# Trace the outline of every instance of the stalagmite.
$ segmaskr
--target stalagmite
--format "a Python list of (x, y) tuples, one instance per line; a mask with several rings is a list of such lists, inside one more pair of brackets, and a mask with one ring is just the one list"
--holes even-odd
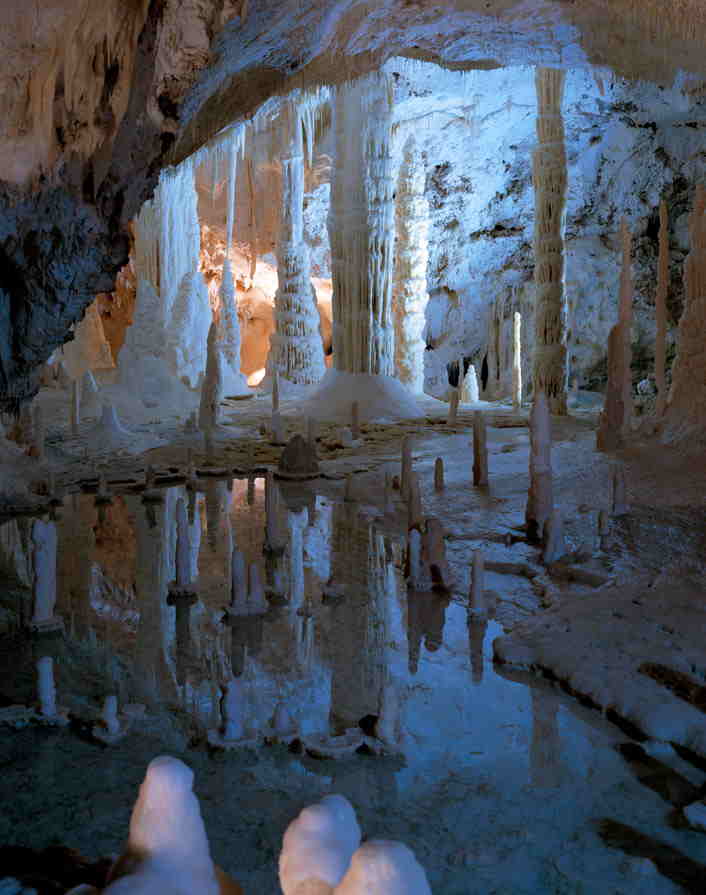
[(609, 514), (605, 509), (598, 512), (598, 525), (597, 525), (599, 537), (606, 537), (610, 532), (610, 518)]
[(424, 870), (417, 861), (412, 851), (402, 843), (384, 840), (371, 840), (364, 843), (352, 857), (349, 869), (340, 885), (335, 890), (335, 895), (414, 895), (431, 895), (431, 890)]
[(302, 108), (297, 99), (283, 103), (280, 117), (282, 184), (280, 227), (277, 249), (278, 288), (275, 297), (275, 329), (270, 338), (270, 353), (268, 359), (268, 373), (278, 372), (286, 380), (296, 384), (307, 385), (317, 383), (326, 372), (316, 295), (311, 280), (309, 252), (304, 236), (304, 182), (305, 168), (303, 134)]
[(477, 403), (479, 399), (479, 392), (478, 381), (474, 364), (469, 364), (464, 377), (461, 389), (461, 403)]
[(395, 370), (399, 379), (415, 393), (422, 394), (424, 389), (424, 370), (425, 342), (422, 336), (425, 325), (425, 312), (428, 301), (427, 278), (429, 218), (429, 205), (425, 195), (426, 172), (421, 153), (413, 136), (405, 144), (396, 191), (396, 253), (392, 301), (395, 329)]
[(57, 532), (55, 523), (37, 519), (32, 526), (33, 586), (33, 613), (31, 624), (33, 630), (40, 632), (59, 630), (63, 627), (61, 620), (54, 615), (57, 593)]
[(76, 379), (72, 381), (71, 388), (71, 410), (70, 417), (72, 434), (78, 434), (80, 421), (80, 381)]
[(672, 382), (665, 417), (665, 441), (680, 441), (702, 435), (706, 418), (706, 364), (704, 356), (704, 332), (706, 328), (706, 187), (698, 184), (693, 209), (689, 218), (690, 250), (685, 262), (684, 274), (685, 296), (684, 309), (678, 326), (677, 352), (672, 369)]
[(660, 207), (659, 255), (658, 266), (658, 283), (655, 303), (656, 319), (655, 364), (655, 380), (657, 391), (657, 397), (655, 413), (658, 419), (663, 416), (666, 406), (667, 397), (666, 378), (667, 297), (669, 284), (669, 242), (668, 211), (666, 201), (661, 201)]
[(353, 441), (358, 441), (360, 437), (359, 407), (359, 402), (354, 401), (351, 406), (351, 433)]
[(409, 493), (409, 483), (412, 470), (412, 437), (408, 435), (403, 437), (401, 452), (401, 464), (400, 487), (400, 493), (403, 500), (407, 501)]
[(271, 401), (273, 414), (278, 413), (280, 408), (279, 376), (279, 372), (276, 368), (272, 377)]
[(564, 290), (564, 231), (567, 182), (567, 167), (562, 110), (565, 80), (565, 71), (538, 67), (535, 78), (537, 101), (537, 126), (538, 144), (533, 157), (533, 178), (535, 194), (535, 279), (536, 289), (534, 367), (534, 393), (545, 392), (551, 413), (566, 414), (568, 377), (566, 305)]
[(346, 502), (351, 502), (355, 501), (353, 486), (353, 477), (351, 474), (347, 474), (345, 479), (344, 500)]
[(201, 895), (223, 895), (240, 891), (213, 863), (198, 801), (193, 791), (193, 771), (175, 757), (161, 756), (150, 762), (131, 816), (128, 840), (123, 854), (111, 871), (105, 895), (132, 893), (144, 895), (149, 892), (165, 892), (173, 890), (178, 880), (178, 892), (197, 892)]
[(482, 550), (474, 550), (471, 572), (471, 584), (469, 594), (469, 610), (477, 614), (485, 614), (486, 608), (484, 588), (484, 556)]
[(530, 417), (530, 447), (529, 470), (530, 482), (525, 517), (528, 537), (530, 541), (539, 542), (543, 535), (545, 523), (553, 511), (553, 492), (551, 458), (551, 424), (548, 401), (543, 391), (535, 394)]
[(178, 590), (188, 591), (192, 588), (191, 571), (191, 547), (187, 508), (184, 499), (178, 498), (176, 506), (176, 521), (177, 529), (176, 552), (176, 586)]
[(560, 510), (555, 508), (551, 513), (544, 525), (543, 536), (544, 549), (542, 558), (544, 563), (548, 565), (560, 559), (566, 552), (566, 545), (564, 540), (563, 527), (563, 518)]
[(611, 329), (608, 347), (608, 378), (604, 408), (601, 414), (597, 436), (597, 449), (601, 451), (612, 451), (622, 446), (629, 433), (632, 414), (631, 336), (633, 291), (631, 253), (632, 238), (625, 217), (621, 224), (622, 266), (620, 284), (619, 311), (619, 322)]
[(327, 795), (319, 802), (304, 809), (295, 820), (290, 823), (285, 833), (279, 860), (279, 879), (283, 895), (323, 895), (334, 890), (342, 880), (360, 843), (361, 833), (353, 808), (342, 795)]
[(410, 472), (409, 480), (408, 503), (408, 529), (421, 524), (423, 520), (423, 510), (419, 478), (416, 472)]
[(273, 445), (280, 446), (286, 443), (285, 442), (283, 419), (280, 413), (274, 410), (271, 417), (270, 436), (270, 440)]
[(314, 417), (309, 416), (306, 420), (306, 439), (312, 450), (316, 453), (317, 433), (317, 422)]
[(440, 491), (444, 490), (445, 485), (444, 482), (444, 465), (443, 458), (439, 457), (435, 459), (434, 474), (434, 486), (435, 490)]
[(199, 428), (203, 431), (207, 431), (216, 427), (219, 421), (220, 407), (223, 396), (223, 363), (220, 347), (217, 340), (217, 323), (213, 320), (208, 335), (206, 373), (202, 384), (199, 414)]
[[(223, 394), (236, 396), (252, 394), (248, 386), (246, 377), (240, 372), (241, 337), (237, 310), (236, 293), (230, 261), (227, 257), (224, 262), (219, 297), (218, 320), (215, 337), (221, 359), (221, 373)], [(210, 353), (207, 353), (206, 376), (208, 377)], [(211, 338), (211, 333), (209, 329), (209, 343)]]
[(473, 452), (474, 456), (473, 469), (473, 484), (477, 487), (483, 487), (488, 485), (488, 463), (487, 432), (484, 413), (480, 411), (475, 411), (473, 421)]
[(448, 424), (451, 425), (456, 425), (457, 421), (458, 411), (460, 396), (460, 389), (457, 387), (451, 389), (451, 395), (449, 403)]
[(513, 408), (517, 410), (521, 408), (522, 402), (522, 369), (521, 346), (521, 330), (522, 320), (520, 312), (515, 312), (513, 319), (513, 341), (512, 394)]

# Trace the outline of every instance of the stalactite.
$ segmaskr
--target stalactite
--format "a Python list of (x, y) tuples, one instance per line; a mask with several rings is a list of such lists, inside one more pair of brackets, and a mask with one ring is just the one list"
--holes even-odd
[(428, 302), (427, 281), (429, 206), (425, 196), (425, 169), (421, 154), (412, 136), (406, 143), (397, 186), (396, 222), (397, 226), (396, 258), (393, 291), (393, 309), (395, 329), (395, 370), (399, 379), (417, 393), (424, 391), (424, 355), (425, 345), (422, 335), (425, 324), (425, 310)]
[(355, 82), (341, 85), (336, 92), (335, 109), (335, 157), (328, 225), (331, 245), (334, 362), (336, 369), (346, 372), (393, 375), (393, 335), (391, 307), (394, 229), (394, 185), (390, 147), (392, 103), (392, 81), (389, 75), (379, 73)]
[(534, 391), (544, 391), (549, 402), (551, 413), (566, 414), (568, 378), (566, 304), (564, 289), (564, 216), (567, 186), (567, 166), (562, 109), (565, 79), (565, 71), (538, 67), (535, 79), (538, 105), (537, 118), (538, 145), (533, 156), (533, 178), (535, 194), (535, 281), (536, 287), (534, 369)]
[(301, 108), (296, 101), (284, 105), (281, 117), (283, 144), (281, 160), (282, 168), (282, 185), (280, 231), (277, 252), (279, 285), (275, 296), (275, 330), (270, 339), (270, 352), (268, 360), (268, 372), (278, 371), (282, 378), (297, 384), (313, 384), (321, 379), (325, 371), (325, 365), (315, 292), (311, 282), (309, 252), (304, 237), (304, 139)]
[(631, 341), (633, 289), (631, 252), (632, 238), (626, 219), (623, 219), (621, 227), (622, 262), (619, 303), (619, 321), (610, 332), (608, 348), (608, 379), (604, 409), (601, 415), (597, 437), (597, 449), (603, 451), (615, 450), (621, 446), (630, 429), (632, 414)]
[(659, 255), (658, 268), (658, 282), (655, 305), (656, 311), (655, 370), (655, 379), (657, 391), (656, 414), (657, 418), (661, 418), (665, 412), (667, 395), (666, 388), (666, 347), (667, 313), (666, 301), (668, 292), (669, 280), (669, 242), (668, 213), (666, 201), (661, 201), (660, 207)]

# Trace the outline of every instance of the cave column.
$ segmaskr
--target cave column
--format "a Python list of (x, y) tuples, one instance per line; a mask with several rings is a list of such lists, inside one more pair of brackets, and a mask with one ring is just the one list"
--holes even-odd
[(533, 177), (535, 196), (535, 233), (534, 237), (536, 298), (535, 303), (534, 392), (542, 391), (546, 394), (551, 413), (566, 414), (568, 382), (567, 341), (567, 313), (564, 286), (564, 216), (567, 186), (567, 165), (562, 105), (566, 73), (558, 69), (538, 68), (535, 77), (537, 100), (537, 126), (538, 144), (533, 157)]
[(278, 273), (278, 287), (275, 297), (275, 330), (270, 339), (270, 351), (268, 359), (268, 377), (277, 369), (280, 379), (304, 385), (317, 383), (325, 373), (325, 365), (316, 296), (311, 280), (309, 252), (304, 236), (304, 180), (305, 170), (302, 117), (299, 104), (295, 101), (284, 105), (282, 116), (283, 149), (281, 157), (282, 185), (279, 239), (277, 249)]
[(399, 380), (416, 393), (424, 393), (424, 356), (425, 344), (422, 336), (425, 324), (425, 310), (428, 302), (427, 281), (429, 206), (425, 194), (425, 169), (421, 154), (415, 143), (414, 137), (410, 137), (404, 148), (397, 188), (396, 222), (397, 228), (396, 259), (393, 292), (393, 305), (395, 340), (395, 370)]
[(394, 249), (394, 185), (390, 147), (392, 118), (392, 89), (390, 76), (379, 74), (337, 88), (335, 103), (335, 155), (329, 221), (333, 290), (333, 347), (335, 369), (348, 373), (393, 375), (393, 329), (391, 308)]

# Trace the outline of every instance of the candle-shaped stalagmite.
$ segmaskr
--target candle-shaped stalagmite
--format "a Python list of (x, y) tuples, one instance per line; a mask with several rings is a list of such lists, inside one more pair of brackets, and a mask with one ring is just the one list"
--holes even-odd
[(450, 401), (449, 403), (448, 424), (453, 425), (457, 424), (459, 402), (460, 398), (460, 389), (457, 387), (453, 387), (451, 393)]
[(440, 491), (444, 489), (445, 485), (444, 478), (444, 462), (442, 457), (438, 457), (435, 462), (434, 471), (434, 487), (436, 491)]
[[(463, 378), (463, 384), (461, 388), (461, 403), (477, 403), (479, 399), (479, 391), (477, 375), (474, 364), (469, 364), (465, 375)], [(461, 369), (463, 369), (463, 361), (461, 361)]]
[(658, 266), (658, 281), (655, 305), (656, 317), (655, 366), (655, 380), (657, 391), (656, 415), (659, 419), (665, 412), (667, 396), (666, 385), (666, 349), (667, 307), (666, 303), (669, 284), (669, 244), (668, 213), (666, 201), (661, 201), (660, 207), (659, 255)]
[(469, 594), (469, 609), (473, 612), (479, 614), (484, 614), (486, 610), (484, 587), (484, 558), (482, 550), (474, 550), (471, 571), (471, 582)]
[(406, 501), (408, 498), (410, 477), (412, 470), (412, 437), (408, 435), (403, 438), (401, 452), (401, 464), (400, 491), (402, 499)]
[(480, 411), (474, 412), (473, 427), (473, 485), (479, 487), (483, 487), (488, 485), (488, 464), (487, 433), (484, 413)]
[(530, 416), (530, 448), (529, 471), (530, 479), (525, 518), (528, 538), (536, 543), (542, 538), (545, 524), (553, 509), (553, 493), (551, 459), (551, 425), (548, 402), (545, 393), (540, 391), (535, 395)]
[(522, 402), (522, 371), (521, 348), (521, 330), (522, 320), (520, 312), (515, 312), (513, 319), (513, 354), (512, 361), (513, 365), (512, 370), (512, 399), (514, 409), (520, 409)]

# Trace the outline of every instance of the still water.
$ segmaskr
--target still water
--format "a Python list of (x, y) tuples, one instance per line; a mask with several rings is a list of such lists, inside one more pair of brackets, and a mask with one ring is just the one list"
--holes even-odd
[[(32, 617), (31, 519), (11, 520), (0, 527), (0, 567), (7, 632), (1, 646), (0, 705), (36, 705), (40, 665), (53, 679), (58, 714), (64, 712), (70, 724), (0, 727), (1, 793), (0, 844), (42, 848), (59, 841), (93, 858), (120, 851), (132, 806), (147, 763), (161, 752), (176, 755), (191, 766), (215, 860), (240, 881), (247, 893), (277, 893), (276, 864), (284, 828), (303, 806), (332, 791), (351, 799), (366, 837), (401, 839), (415, 851), (436, 893), (667, 893), (683, 891), (641, 856), (656, 839), (693, 862), (705, 859), (702, 838), (666, 824), (671, 805), (639, 781), (617, 748), (628, 736), (544, 681), (492, 667), (492, 640), (503, 633), (503, 602), (514, 594), (497, 593), (497, 611), (487, 620), (468, 612), (464, 593), (409, 592), (403, 580), (404, 544), (375, 506), (344, 502), (308, 488), (271, 490), (267, 514), (264, 479), (199, 479), (197, 488), (166, 487), (150, 501), (126, 492), (99, 506), (88, 493), (67, 498), (56, 519), (57, 557), (56, 617), (63, 621), (64, 634), (28, 637), (20, 630)], [(175, 591), (178, 501), (187, 511), (191, 594)], [(226, 750), (214, 747), (222, 735), (224, 687), (238, 683), (240, 743)], [(266, 600), (241, 598), (229, 610), (233, 547), (240, 550), (254, 588), (262, 581)], [(361, 722), (378, 733), (363, 750), (336, 758), (312, 757), (344, 734), (362, 743)], [(600, 822), (616, 822), (643, 836), (637, 849), (609, 848), (599, 834)], [(275, 713), (287, 711), (303, 749), (267, 741)], [(107, 695), (117, 696), (119, 733), (106, 744), (100, 719)], [(698, 786), (706, 777), (663, 748), (658, 758)], [(456, 549), (450, 557), (452, 571), (461, 581), (469, 558)]]

